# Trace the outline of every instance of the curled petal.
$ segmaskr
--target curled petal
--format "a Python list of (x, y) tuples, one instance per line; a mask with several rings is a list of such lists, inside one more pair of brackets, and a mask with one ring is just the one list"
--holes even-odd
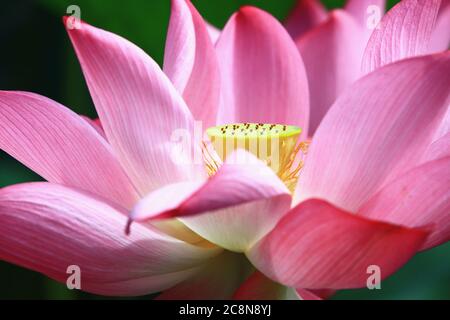
[(205, 182), (192, 182), (169, 185), (148, 195), (135, 207), (130, 216), (131, 220), (138, 221), (159, 218), (184, 217), (183, 222), (190, 228), (208, 240), (219, 245), (235, 251), (240, 251), (260, 238), (274, 226), (283, 213), (288, 210), (290, 203), (290, 195), (287, 188), (270, 168), (247, 152), (239, 150), (228, 157), (217, 173)]
[[(206, 181), (187, 182), (170, 185), (157, 190), (147, 196), (138, 203), (130, 215), (131, 220), (142, 221), (152, 219), (170, 218), (187, 216), (215, 210), (272, 197), (283, 196), (289, 196), (289, 191), (270, 168), (250, 154), (244, 151), (239, 150), (229, 156), (226, 161), (219, 169), (217, 173)], [(246, 162), (239, 163), (239, 158)]]

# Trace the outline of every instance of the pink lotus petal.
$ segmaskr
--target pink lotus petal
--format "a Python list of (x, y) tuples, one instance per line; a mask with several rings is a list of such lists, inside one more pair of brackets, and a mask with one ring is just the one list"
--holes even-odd
[(428, 52), (432, 53), (444, 51), (449, 49), (450, 43), (450, 0), (442, 0), (440, 10), (439, 10), (436, 22), (435, 27), (431, 35), (430, 44), (429, 42)]
[[(272, 170), (259, 160), (249, 153), (239, 150), (229, 156), (216, 174), (205, 182), (189, 182), (169, 185), (150, 194), (138, 203), (129, 217), (133, 220), (140, 221), (157, 218), (185, 217), (182, 221), (190, 228), (207, 240), (234, 251), (241, 251), (260, 238), (274, 226), (280, 218), (289, 208), (291, 198), (288, 189)], [(248, 161), (244, 164), (239, 164), (241, 159)], [(187, 216), (204, 213), (194, 217)]]
[[(368, 41), (373, 32), (379, 24), (385, 12), (386, 8), (386, 0), (348, 0), (346, 4), (345, 9), (355, 20), (359, 24), (362, 29), (362, 33), (363, 49), (367, 46)], [(358, 67), (360, 67), (362, 56), (357, 60)]]
[(425, 225), (432, 225), (432, 231), (422, 249), (427, 249), (438, 245), (450, 240), (450, 155), (448, 157), (426, 163), (397, 178), (390, 183), (363, 205), (360, 211), (364, 216), (374, 219), (409, 227), (421, 227)]
[(368, 73), (384, 65), (406, 58), (426, 54), (438, 12), (441, 0), (431, 0), (427, 1), (417, 0), (404, 0), (399, 3), (386, 14), (382, 19), (379, 25), (374, 31), (371, 36), (365, 51), (362, 63), (362, 69), (364, 73)]
[(242, 255), (237, 254), (225, 251), (224, 253), (212, 259), (202, 267), (198, 271), (194, 276), (167, 290), (157, 297), (158, 300), (217, 300), (230, 299), (236, 289), (244, 279), (242, 278), (245, 274), (243, 268), (248, 267), (248, 263)]
[[(183, 100), (156, 63), (140, 49), (125, 39), (82, 22), (80, 28), (67, 30), (74, 46), (108, 140), (113, 147), (120, 161), (141, 194), (145, 194), (165, 184), (189, 179), (198, 172), (189, 165), (182, 165), (173, 160), (171, 137), (178, 128), (189, 133), (193, 132), (193, 118)], [(178, 154), (181, 158), (190, 156), (187, 154)]]
[(336, 290), (328, 289), (304, 290), (306, 289), (297, 289), (297, 293), (305, 299), (303, 300), (322, 300), (331, 298), (336, 292)]
[[(238, 289), (234, 294), (233, 299), (238, 300), (297, 300), (301, 299), (295, 290), (284, 286), (269, 279), (261, 273), (259, 271), (255, 271)], [(302, 292), (306, 297), (307, 300), (312, 297), (308, 295), (306, 289), (305, 292)]]
[(191, 276), (202, 263), (218, 253), (218, 249), (209, 249), (193, 246), (170, 237), (150, 228), (137, 224), (133, 226), (133, 233), (128, 237), (124, 235), (123, 228), (126, 222), (126, 213), (114, 206), (98, 199), (70, 188), (48, 183), (29, 183), (0, 189), (0, 259), (40, 272), (57, 281), (65, 283), (70, 274), (66, 273), (67, 268), (73, 264), (81, 268), (81, 287), (84, 291), (106, 295), (140, 295), (165, 289)]
[(316, 294), (312, 291), (307, 290), (303, 289), (296, 289), (297, 294), (303, 299), (301, 300), (323, 300), (320, 296)]
[(363, 40), (361, 28), (356, 23), (353, 18), (342, 10), (334, 10), (329, 15), (328, 20), (298, 39), (296, 43), (304, 61), (309, 83), (311, 103), (310, 118), (310, 134), (312, 136), (324, 116), (337, 97), (359, 77), (360, 73), (360, 62), (363, 51)]
[(65, 107), (47, 98), (32, 93), (0, 91), (0, 148), (18, 160), (48, 181), (88, 191), (106, 198), (127, 208), (131, 208), (138, 199), (138, 195), (116, 158), (113, 151), (109, 145), (90, 124), (81, 117)]
[(309, 113), (309, 95), (306, 75), (301, 58), (290, 36), (274, 17), (257, 8), (246, 6), (233, 15), (225, 27), (216, 45), (222, 76), (222, 101), (218, 119), (219, 124), (248, 122), (277, 123), (301, 126), (306, 136)]
[(190, 1), (182, 0), (172, 0), (172, 9), (166, 45), (164, 61), (164, 71), (172, 81), (177, 89), (183, 96), (195, 119), (203, 121), (205, 128), (216, 125), (215, 124), (219, 102), (220, 86), (220, 77), (218, 64), (213, 43), (208, 32), (208, 27)]
[(445, 157), (450, 156), (450, 132), (447, 133), (447, 134), (433, 142), (426, 150), (422, 159), (422, 163), (423, 163), (441, 158)]
[(207, 22), (206, 21), (206, 26), (210, 37), (212, 42), (215, 44), (220, 36), (221, 32), (222, 31), (211, 24)]
[(341, 210), (321, 200), (312, 199), (300, 204), (283, 217), (276, 227), (265, 237), (247, 252), (247, 256), (254, 265), (272, 279), (282, 284), (298, 288), (320, 289), (324, 288), (337, 289), (365, 287), (368, 276), (367, 271), (368, 266), (375, 265), (379, 266), (381, 270), (381, 278), (387, 277), (399, 268), (416, 252), (426, 239), (427, 232), (417, 229), (411, 229), (366, 219)]
[(301, 36), (306, 32), (312, 29), (327, 19), (327, 12), (325, 7), (321, 3), (319, 0), (297, 0), (295, 6), (289, 15), (284, 23), (285, 27), (293, 39), (296, 39)]
[(450, 52), (410, 59), (389, 65), (370, 74), (357, 82), (342, 95), (330, 109), (316, 133), (310, 147), (294, 198), (296, 203), (308, 198), (321, 198), (349, 211), (355, 211), (391, 177), (417, 165), (433, 138), (435, 131), (450, 102)]
[(438, 140), (443, 137), (447, 134), (450, 133), (450, 107), (449, 105), (445, 113), (441, 118), (441, 122), (437, 127), (434, 134), (433, 141), (433, 142)]

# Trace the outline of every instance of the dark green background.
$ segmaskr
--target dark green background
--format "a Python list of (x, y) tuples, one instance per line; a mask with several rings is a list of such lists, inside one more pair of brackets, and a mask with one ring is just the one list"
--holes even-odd
[[(80, 68), (61, 22), (61, 16), (65, 15), (67, 6), (76, 3), (81, 9), (81, 18), (87, 22), (124, 36), (144, 49), (161, 65), (166, 32), (169, 16), (169, 0), (85, 0), (81, 1), (69, 0), (42, 0), (38, 1), (2, 1), (0, 16), (0, 90), (24, 90), (36, 92), (49, 97), (68, 106), (78, 113), (95, 116), (95, 111), (82, 76)], [(382, 283), (382, 290), (352, 290), (339, 292), (334, 299), (358, 298), (363, 299), (450, 299), (450, 243), (438, 248), (418, 255), (397, 273)], [(97, 299), (101, 297), (68, 290), (63, 286), (39, 274), (0, 261), (0, 298), (36, 298), (53, 299), (84, 298)], [(223, 27), (229, 16), (242, 5), (251, 4), (264, 8), (280, 19), (284, 18), (293, 4), (294, 0), (256, 0), (252, 1), (238, 0), (198, 0), (193, 2), (205, 18), (218, 27)], [(41, 179), (0, 150), (0, 187), (11, 184)], [(344, 1), (323, 1), (330, 8), (342, 6)], [(396, 2), (390, 1), (389, 6)]]

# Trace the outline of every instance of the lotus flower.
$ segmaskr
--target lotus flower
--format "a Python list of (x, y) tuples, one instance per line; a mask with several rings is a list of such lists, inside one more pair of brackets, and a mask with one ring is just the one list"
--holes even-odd
[[(324, 12), (316, 1), (301, 1), (285, 27), (264, 11), (248, 6), (233, 15), (215, 42), (218, 31), (207, 25), (189, 1), (173, 0), (163, 70), (139, 48), (118, 36), (82, 22), (79, 28), (67, 28), (101, 121), (95, 123), (44, 97), (26, 92), (0, 92), (0, 147), (48, 181), (15, 185), (0, 189), (0, 259), (43, 273), (53, 279), (66, 283), (68, 266), (77, 265), (81, 271), (81, 289), (95, 294), (129, 296), (161, 292), (160, 299), (217, 299), (234, 297), (248, 299), (319, 298), (313, 290), (354, 288), (366, 286), (368, 266), (377, 265), (385, 279), (416, 253), (450, 240), (450, 145), (449, 122), (450, 52), (432, 53), (439, 46), (446, 50), (448, 41), (441, 25), (448, 22), (449, 7), (437, 1), (404, 0), (385, 15), (369, 38), (361, 17), (369, 1), (349, 1), (346, 11)], [(264, 140), (278, 143), (280, 164), (278, 168), (245, 146), (222, 154), (214, 143), (204, 145), (206, 164), (195, 158), (203, 144), (190, 140), (190, 148), (177, 149), (174, 157), (174, 132), (196, 133), (195, 120), (203, 122), (211, 140), (231, 137), (248, 142)]]

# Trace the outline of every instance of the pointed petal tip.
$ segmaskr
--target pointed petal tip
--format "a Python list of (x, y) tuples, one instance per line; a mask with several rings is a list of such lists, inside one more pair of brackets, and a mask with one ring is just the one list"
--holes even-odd
[(270, 15), (270, 14), (262, 9), (259, 8), (251, 5), (244, 5), (239, 8), (239, 10), (235, 13), (235, 17), (238, 19), (249, 20), (261, 15)]

